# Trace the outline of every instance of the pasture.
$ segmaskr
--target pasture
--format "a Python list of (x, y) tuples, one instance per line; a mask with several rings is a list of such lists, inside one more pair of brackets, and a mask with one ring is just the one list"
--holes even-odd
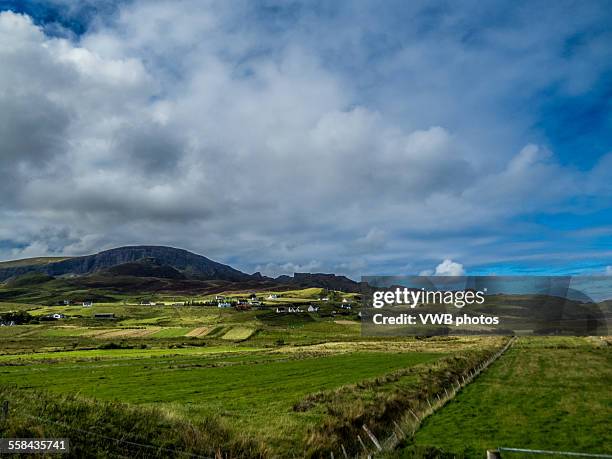
[[(330, 313), (334, 306), (323, 305), (320, 313), (276, 314), (272, 308), (239, 311), (202, 305), (135, 305), (127, 302), (97, 303), (91, 308), (30, 303), (0, 303), (0, 311), (26, 310), (36, 323), (0, 328), (0, 390), (17, 408), (9, 422), (0, 425), (3, 436), (62, 434), (79, 440), (70, 429), (87, 427), (115, 438), (125, 428), (127, 436), (144, 443), (215, 455), (220, 451), (231, 457), (341, 456), (343, 448), (353, 455), (363, 450), (357, 438), (365, 424), (381, 440), (397, 432), (396, 421), (407, 431), (396, 449), (384, 453), (391, 457), (482, 457), (487, 448), (506, 446), (610, 453), (612, 441), (608, 431), (612, 402), (608, 386), (612, 376), (610, 345), (608, 340), (589, 338), (520, 338), (503, 356), (441, 409), (425, 419), (413, 436), (403, 421), (412, 412), (420, 417), (427, 413), (429, 400), (434, 400), (508, 342), (504, 337), (361, 338), (357, 310), (338, 317)], [(279, 293), (273, 304), (287, 298), (314, 302), (321, 289)], [(26, 417), (28, 413), (43, 419), (64, 419), (65, 431)], [(101, 441), (95, 449), (103, 458), (114, 453)], [(67, 317), (56, 321), (40, 320), (49, 313), (62, 313)], [(113, 319), (96, 319), (98, 313), (113, 313)], [(92, 454), (85, 444), (76, 444), (77, 451)], [(147, 415), (147, 423), (134, 421)]]

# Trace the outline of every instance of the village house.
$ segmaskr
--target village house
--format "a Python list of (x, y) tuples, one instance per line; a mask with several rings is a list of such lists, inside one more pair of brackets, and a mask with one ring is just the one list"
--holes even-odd
[(320, 306), (310, 305), (309, 306), (307, 310), (309, 311), (307, 312), (318, 312), (320, 308), (318, 307)]
[(221, 295), (216, 295), (215, 298), (216, 301), (224, 301), (225, 299), (225, 297)]
[(274, 294), (270, 294), (267, 298), (269, 300), (273, 300), (278, 299), (278, 295)]
[(291, 305), (288, 309), (288, 312), (291, 313), (300, 313), (304, 311), (298, 306), (295, 306), (291, 307)]
[(92, 307), (93, 305), (93, 301), (90, 300), (86, 300), (82, 302), (82, 306), (85, 307)]
[(95, 319), (113, 319), (115, 318), (115, 314), (113, 313), (98, 313), (94, 314), (94, 316)]
[(217, 306), (219, 307), (217, 308), (231, 308), (232, 306), (232, 304), (228, 302), (219, 302)]
[(277, 313), (283, 313), (287, 312), (287, 309), (284, 307), (277, 307), (275, 311)]

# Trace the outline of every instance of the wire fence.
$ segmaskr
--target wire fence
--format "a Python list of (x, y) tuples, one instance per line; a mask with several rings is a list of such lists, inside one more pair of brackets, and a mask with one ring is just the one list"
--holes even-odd
[[(118, 438), (110, 436), (94, 431), (73, 426), (63, 422), (29, 414), (20, 412), (20, 416), (43, 423), (60, 427), (63, 431), (76, 433), (80, 434), (77, 441), (71, 438), (71, 445), (85, 444), (83, 436), (92, 436), (113, 443), (117, 446), (116, 450), (111, 450), (110, 453), (117, 457), (127, 457), (131, 458), (138, 457), (180, 457), (202, 459), (220, 459), (222, 456), (220, 452), (214, 457), (202, 455), (195, 453), (172, 448), (149, 444), (123, 438)], [(139, 451), (143, 454), (133, 454)], [(130, 453), (125, 456), (120, 453)]]
[(554, 458), (567, 457), (593, 458), (604, 459), (612, 459), (612, 454), (590, 453), (563, 451), (558, 451), (535, 449), (516, 448), (506, 447), (499, 447), (497, 449), (500, 458), (512, 459), (520, 457), (525, 457), (525, 455), (533, 456)]

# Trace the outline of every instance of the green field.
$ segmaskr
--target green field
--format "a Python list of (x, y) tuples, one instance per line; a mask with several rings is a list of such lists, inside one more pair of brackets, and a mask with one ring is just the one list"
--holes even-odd
[(88, 361), (68, 361), (21, 366), (5, 366), (0, 369), (0, 378), (4, 383), (30, 389), (43, 389), (63, 393), (77, 393), (83, 396), (104, 400), (116, 400), (137, 404), (150, 404), (184, 414), (190, 418), (214, 417), (258, 438), (265, 438), (270, 445), (284, 442), (296, 447), (304, 442), (304, 435), (319, 419), (321, 413), (295, 413), (291, 407), (308, 393), (334, 388), (418, 364), (423, 364), (439, 358), (441, 354), (408, 352), (386, 355), (375, 352), (355, 352), (336, 355), (325, 355), (293, 353), (247, 352), (249, 353), (185, 355), (144, 358), (144, 355)]
[[(426, 420), (415, 439), (416, 445), (437, 447), (451, 453), (480, 459), (487, 448), (506, 447), (590, 453), (612, 453), (612, 392), (609, 387), (612, 380), (612, 353), (605, 341), (586, 338), (523, 338), (487, 371), (438, 413)], [(504, 457), (520, 457), (522, 456), (505, 452)]]
[[(361, 338), (357, 310), (341, 316), (331, 315), (334, 305), (322, 305), (321, 313), (276, 314), (272, 308), (241, 311), (198, 305), (141, 305), (122, 302), (97, 303), (91, 308), (30, 303), (0, 303), (0, 312), (24, 310), (34, 317), (31, 324), (0, 328), (0, 394), (14, 406), (10, 420), (0, 424), (1, 436), (67, 436), (74, 440), (76, 450), (84, 455), (149, 457), (150, 448), (158, 448), (155, 457), (166, 457), (169, 451), (186, 451), (209, 456), (256, 457), (342, 457), (344, 448), (351, 457), (364, 450), (357, 438), (365, 440), (370, 453), (375, 447), (363, 433), (364, 424), (386, 445), (385, 457), (483, 457), (485, 449), (501, 446), (609, 452), (612, 447), (608, 429), (612, 404), (608, 387), (612, 375), (609, 340), (591, 338), (521, 338), (501, 358), (441, 409), (431, 414), (430, 402), (443, 395), (509, 340), (503, 337)], [(316, 301), (322, 289), (307, 289), (303, 291), (279, 292), (280, 298), (271, 301)], [(134, 445), (105, 443), (98, 435), (126, 438), (152, 446), (133, 452)], [(50, 313), (62, 313), (67, 317), (56, 321), (39, 320)], [(74, 433), (84, 429), (95, 432), (87, 440)], [(95, 313), (114, 313), (114, 319), (95, 319)], [(425, 421), (415, 425), (413, 413)]]

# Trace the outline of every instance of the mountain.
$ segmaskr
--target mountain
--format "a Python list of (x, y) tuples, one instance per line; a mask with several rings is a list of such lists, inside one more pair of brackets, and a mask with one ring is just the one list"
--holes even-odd
[[(92, 255), (73, 257), (25, 259), (0, 263), (0, 282), (9, 280), (9, 284), (23, 283), (33, 276), (45, 276), (75, 278), (75, 282), (91, 287), (112, 287), (116, 285), (134, 285), (134, 289), (147, 285), (147, 289), (186, 290), (210, 289), (213, 281), (215, 289), (233, 289), (238, 290), (276, 287), (280, 289), (317, 287), (348, 292), (360, 292), (361, 285), (344, 276), (320, 273), (296, 273), (292, 276), (280, 276), (275, 279), (256, 273), (251, 275), (185, 250), (162, 246), (127, 246), (103, 251)], [(25, 281), (18, 280), (24, 275), (28, 275)], [(153, 282), (154, 278), (164, 282)]]
[[(27, 264), (27, 260), (0, 263), (0, 281), (16, 276), (34, 272), (53, 276), (76, 275), (86, 275), (107, 270), (123, 265), (136, 263), (140, 265), (142, 270), (155, 270), (155, 266), (160, 267), (170, 267), (186, 277), (203, 280), (215, 280), (238, 281), (249, 280), (251, 276), (228, 266), (182, 249), (160, 246), (128, 246), (108, 250), (92, 255), (68, 258), (57, 261), (52, 260), (41, 264), (40, 259), (35, 259), (37, 263)], [(130, 267), (123, 268), (123, 275), (132, 275), (136, 267), (132, 266), (132, 274), (128, 274)], [(149, 277), (168, 277), (153, 275)]]
[(354, 281), (344, 276), (339, 276), (334, 274), (316, 273), (294, 273), (293, 277), (285, 275), (277, 277), (275, 281), (292, 286), (296, 288), (301, 288), (316, 287), (347, 292), (357, 293), (362, 290), (361, 284)]

